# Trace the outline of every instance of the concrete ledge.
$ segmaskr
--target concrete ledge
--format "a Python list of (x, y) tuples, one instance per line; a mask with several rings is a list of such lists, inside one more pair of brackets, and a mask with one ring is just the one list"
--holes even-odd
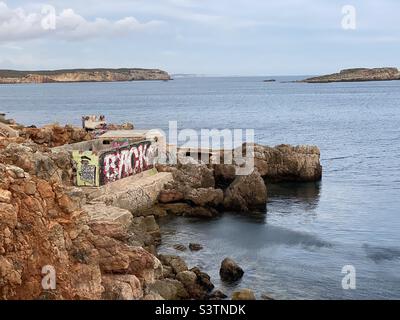
[(150, 170), (139, 176), (137, 175), (120, 180), (95, 189), (97, 190), (87, 190), (89, 202), (93, 204), (101, 201), (107, 205), (129, 210), (134, 216), (144, 210), (151, 208), (156, 202), (160, 192), (168, 182), (173, 180), (172, 174), (166, 172), (158, 173), (154, 170)]

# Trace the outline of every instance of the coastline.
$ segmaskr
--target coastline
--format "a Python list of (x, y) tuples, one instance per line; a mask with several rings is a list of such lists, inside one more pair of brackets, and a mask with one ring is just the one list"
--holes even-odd
[(133, 81), (168, 81), (172, 79), (168, 73), (159, 69), (151, 69), (127, 68), (117, 69), (98, 68), (94, 69), (68, 69), (45, 71), (27, 71), (5, 70), (0, 70), (0, 84), (12, 84), (35, 83), (67, 83), (100, 82), (110, 82)]
[[(217, 165), (179, 164), (175, 166), (156, 165), (149, 170), (106, 185), (97, 190), (77, 187), (74, 182), (76, 170), (71, 153), (62, 148), (66, 144), (90, 141), (93, 137), (82, 129), (71, 127), (48, 126), (43, 128), (19, 128), (19, 137), (1, 139), (0, 156), (2, 160), (2, 172), (6, 173), (1, 186), (2, 203), (9, 215), (7, 226), (11, 237), (15, 234), (30, 238), (34, 244), (37, 240), (37, 234), (43, 235), (46, 245), (57, 245), (59, 253), (53, 263), (66, 276), (72, 272), (65, 264), (72, 265), (76, 276), (66, 281), (54, 295), (59, 298), (76, 299), (223, 299), (225, 295), (214, 287), (208, 275), (196, 267), (190, 269), (178, 255), (158, 255), (156, 247), (162, 240), (157, 218), (164, 216), (182, 216), (209, 219), (228, 210), (245, 213), (254, 210), (265, 211), (267, 198), (267, 181), (312, 181), (321, 179), (322, 172), (319, 163), (319, 150), (315, 147), (302, 147), (280, 146), (273, 148), (256, 145), (256, 172), (248, 177), (236, 177), (232, 165)], [(36, 290), (26, 290), (26, 275), (16, 269), (18, 282), (8, 277), (6, 287), (10, 298), (36, 298), (44, 293)], [(34, 233), (16, 230), (16, 226), (35, 216), (29, 207), (15, 207), (20, 200), (24, 203), (41, 202), (40, 215), (48, 222), (43, 226), (32, 223)], [(5, 245), (5, 264), (9, 258), (15, 262), (24, 257), (24, 250), (10, 256)], [(90, 274), (93, 280), (78, 288), (74, 288), (74, 281), (84, 279)], [(50, 252), (43, 250), (35, 264), (40, 264), (49, 257)], [(38, 286), (38, 275), (32, 274), (29, 279)], [(60, 241), (70, 243), (69, 247), (59, 247)], [(294, 159), (304, 164), (301, 168), (293, 163)], [(53, 231), (64, 229), (63, 233), (55, 235)], [(86, 250), (89, 243), (92, 248), (90, 253)], [(143, 196), (148, 200), (144, 203), (140, 200)]]

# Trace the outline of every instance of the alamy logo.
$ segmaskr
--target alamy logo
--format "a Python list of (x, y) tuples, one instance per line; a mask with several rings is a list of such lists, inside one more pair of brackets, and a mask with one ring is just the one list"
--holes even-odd
[(41, 13), (43, 16), (43, 18), (41, 20), (41, 27), (45, 30), (55, 30), (56, 28), (56, 10), (53, 6), (49, 5), (44, 5), (42, 8)]
[(343, 19), (342, 17), (341, 25), (344, 30), (355, 30), (357, 26), (357, 21), (356, 8), (352, 5), (344, 5), (342, 9)]
[(47, 265), (42, 268), (42, 272), (41, 272), (43, 276), (41, 284), (42, 284), (42, 288), (45, 290), (55, 290), (56, 288), (56, 272), (54, 267), (50, 265)]
[[(169, 127), (168, 144), (166, 138), (167, 136), (165, 132), (159, 129), (155, 131), (160, 133), (163, 138), (158, 141), (158, 145), (159, 155), (156, 160), (157, 163), (174, 165), (178, 163), (178, 159), (182, 163), (184, 161), (193, 162), (200, 164), (218, 164), (235, 165), (235, 169), (236, 175), (242, 176), (251, 174), (254, 170), (255, 165), (254, 160), (254, 148), (255, 134), (254, 129), (204, 129), (196, 130), (187, 128), (178, 130), (178, 126), (177, 121), (169, 121)], [(150, 129), (146, 138), (150, 140), (154, 132)], [(167, 155), (164, 158), (160, 155)], [(187, 157), (183, 160), (182, 156)]]
[(356, 268), (352, 265), (347, 265), (342, 268), (342, 274), (346, 274), (345, 275), (342, 280), (342, 288), (345, 290), (355, 290), (356, 288)]

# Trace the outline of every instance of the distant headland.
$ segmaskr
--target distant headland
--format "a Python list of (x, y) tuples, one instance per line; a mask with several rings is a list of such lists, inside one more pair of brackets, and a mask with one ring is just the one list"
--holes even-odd
[(355, 68), (351, 69), (346, 69), (334, 74), (326, 75), (315, 77), (310, 78), (299, 81), (299, 82), (314, 83), (320, 83), (343, 82), (350, 82), (373, 81), (381, 81), (400, 80), (400, 71), (396, 68), (371, 68), (373, 69), (365, 68)]
[(161, 80), (166, 81), (171, 79), (170, 75), (166, 72), (162, 70), (156, 69), (124, 68), (117, 69), (98, 68), (94, 69), (73, 69), (55, 70), (27, 71), (5, 70), (0, 70), (0, 84), (33, 83), (54, 83), (77, 82), (105, 82), (128, 81), (151, 80)]

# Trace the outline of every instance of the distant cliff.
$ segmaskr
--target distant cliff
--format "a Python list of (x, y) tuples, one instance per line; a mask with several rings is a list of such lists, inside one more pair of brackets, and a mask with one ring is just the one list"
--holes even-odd
[(400, 80), (400, 71), (396, 68), (375, 68), (371, 69), (365, 68), (357, 68), (353, 69), (347, 69), (343, 70), (338, 73), (327, 75), (309, 78), (299, 82), (314, 83), (319, 83), (342, 82), (349, 82), (372, 81), (381, 81), (396, 80)]
[(126, 81), (149, 80), (169, 80), (171, 79), (168, 73), (164, 71), (156, 69), (131, 69), (125, 68), (123, 69), (76, 69), (64, 70), (42, 71), (24, 71), (4, 70), (0, 70), (0, 83), (6, 84), (23, 83), (52, 83), (75, 82), (105, 82)]

